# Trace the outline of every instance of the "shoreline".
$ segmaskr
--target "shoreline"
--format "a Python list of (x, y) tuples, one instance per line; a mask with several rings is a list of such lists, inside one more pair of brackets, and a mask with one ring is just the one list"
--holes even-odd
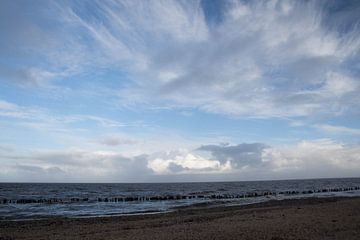
[[(278, 193), (274, 193), (266, 191), (261, 194), (255, 192), (246, 194), (249, 197), (235, 197), (227, 194), (221, 195), (210, 195), (214, 197), (205, 198), (204, 195), (197, 196), (195, 195), (191, 198), (182, 198), (178, 196), (179, 198), (172, 197), (171, 199), (163, 200), (161, 201), (169, 201), (183, 199), (201, 199), (206, 201), (195, 202), (187, 204), (182, 204), (171, 206), (165, 209), (160, 209), (132, 211), (127, 212), (96, 214), (70, 215), (55, 215), (39, 214), (32, 217), (22, 216), (14, 217), (10, 215), (6, 217), (0, 217), (0, 221), (27, 221), (44, 220), (56, 218), (71, 218), (69, 219), (84, 218), (115, 217), (121, 216), (144, 215), (151, 215), (167, 213), (177, 211), (177, 209), (198, 207), (205, 206), (209, 207), (236, 206), (244, 206), (262, 203), (272, 201), (278, 201), (295, 199), (322, 198), (360, 197), (360, 187), (356, 186), (357, 187), (340, 188), (326, 189), (310, 191), (287, 191), (287, 196), (282, 192)], [(31, 201), (28, 199), (19, 199), (15, 201), (9, 201), (5, 198), (0, 199), (0, 205), (11, 204), (21, 205), (28, 204), (54, 205), (63, 204), (67, 204), (59, 201), (47, 202), (37, 200)], [(137, 202), (161, 202), (159, 199), (153, 200), (149, 197), (148, 201), (142, 201), (138, 200)], [(105, 204), (106, 202), (116, 203), (119, 201), (113, 202), (109, 200), (112, 198), (106, 198)], [(87, 209), (92, 209), (93, 206), (87, 206)], [(78, 204), (79, 198), (73, 198), (76, 199)], [(246, 202), (247, 199), (253, 200)], [(358, 192), (358, 194), (353, 194), (354, 192)], [(98, 203), (102, 203), (102, 201), (98, 201)], [(86, 202), (89, 200), (86, 197)], [(328, 195), (330, 193), (333, 195)], [(124, 203), (123, 201), (119, 203)]]
[[(209, 239), (236, 239), (240, 235), (247, 239), (271, 239), (275, 237), (281, 239), (360, 239), (360, 197), (329, 197), (327, 198), (312, 198), (275, 200), (247, 205), (231, 206), (212, 206), (198, 207), (190, 206), (166, 213), (120, 216), (108, 216), (84, 218), (55, 218), (19, 221), (0, 221), (0, 239), (88, 239), (203, 239), (213, 237)], [(312, 234), (300, 237), (310, 231)], [(257, 234), (251, 234), (251, 229)]]
[(229, 207), (246, 207), (254, 205), (256, 206), (271, 202), (271, 204), (275, 204), (280, 201), (294, 200), (317, 199), (323, 199), (334, 198), (338, 199), (345, 198), (360, 198), (360, 195), (340, 195), (336, 196), (318, 195), (309, 196), (305, 195), (300, 195), (296, 196), (284, 196), (284, 198), (264, 198), (264, 196), (254, 197), (250, 198), (253, 200), (257, 200), (259, 201), (247, 202), (240, 202), (239, 199), (220, 199), (216, 200), (193, 203), (186, 205), (174, 206), (162, 211), (160, 210), (147, 210), (135, 212), (123, 213), (118, 213), (99, 215), (90, 215), (58, 216), (38, 216), (34, 218), (10, 218), (0, 219), (0, 222), (12, 221), (16, 222), (29, 221), (52, 220), (53, 219), (76, 219), (99, 218), (124, 217), (131, 216), (154, 215), (164, 214), (176, 212), (180, 210), (193, 209), (205, 209)]
[[(208, 201), (193, 203), (186, 205), (175, 206), (165, 210), (148, 210), (136, 212), (122, 213), (118, 213), (99, 215), (86, 215), (60, 216), (62, 215), (54, 216), (38, 216), (34, 218), (10, 218), (0, 219), (0, 223), (10, 221), (15, 222), (38, 221), (44, 220), (69, 219), (79, 219), (102, 218), (124, 217), (133, 216), (139, 216), (167, 214), (176, 212), (180, 211), (193, 210), (203, 210), (215, 208), (230, 208), (243, 207), (248, 208), (251, 206), (255, 205), (255, 207), (261, 206), (268, 203), (271, 205), (281, 204), (277, 202), (299, 200), (299, 201), (308, 199), (312, 201), (319, 199), (336, 199), (359, 198), (360, 200), (360, 195), (343, 195), (333, 196), (319, 195), (309, 196), (303, 195), (301, 196), (295, 196), (291, 197), (289, 196), (282, 198), (278, 199), (274, 198), (262, 198), (258, 197), (258, 201), (250, 202), (239, 202), (239, 199), (226, 199), (228, 200), (221, 199), (214, 201)], [(254, 200), (255, 198), (251, 198)]]

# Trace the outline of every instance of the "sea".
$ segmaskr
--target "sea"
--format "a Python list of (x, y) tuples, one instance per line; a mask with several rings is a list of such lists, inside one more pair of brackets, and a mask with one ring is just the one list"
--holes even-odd
[(78, 218), (121, 215), (150, 214), (173, 211), (178, 208), (201, 205), (215, 206), (222, 205), (243, 205), (275, 200), (298, 198), (343, 196), (348, 197), (360, 196), (360, 178), (345, 178), (337, 179), (328, 179), (289, 180), (269, 181), (210, 182), (162, 183), (0, 183), (0, 221), (7, 220), (15, 220), (38, 219), (58, 217)]

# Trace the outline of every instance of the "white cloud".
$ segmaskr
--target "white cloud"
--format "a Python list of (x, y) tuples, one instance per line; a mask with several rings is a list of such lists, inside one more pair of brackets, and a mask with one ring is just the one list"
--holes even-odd
[(352, 128), (341, 126), (337, 126), (326, 124), (317, 124), (319, 125), (315, 125), (315, 128), (319, 129), (326, 132), (334, 134), (345, 134), (356, 135), (360, 135), (360, 129)]
[[(310, 1), (306, 2), (265, 1), (255, 2), (233, 1), (221, 9), (222, 20), (214, 25), (207, 25), (204, 10), (199, 1), (157, 1), (153, 2), (131, 1), (114, 1), (66, 3), (49, 3), (48, 8), (51, 14), (41, 17), (62, 28), (46, 29), (27, 15), (19, 16), (22, 24), (14, 22), (12, 28), (3, 29), (9, 36), (18, 39), (22, 29), (35, 29), (30, 36), (23, 39), (20, 45), (25, 47), (18, 49), (24, 59), (34, 57), (24, 53), (24, 49), (30, 49), (38, 57), (45, 54), (44, 62), (26, 67), (25, 72), (30, 72), (36, 82), (46, 82), (51, 78), (63, 78), (96, 69), (118, 69), (129, 74), (132, 82), (119, 90), (120, 101), (124, 106), (155, 105), (162, 106), (166, 105), (185, 106), (211, 112), (243, 117), (302, 117), (324, 114), (334, 115), (358, 109), (360, 100), (357, 93), (359, 89), (359, 81), (352, 71), (352, 63), (359, 58), (360, 41), (359, 32), (355, 26), (359, 19), (346, 17), (348, 12), (337, 12), (336, 21), (330, 21), (327, 8), (323, 2)], [(37, 39), (44, 39), (46, 44), (39, 46)], [(88, 4), (92, 5), (92, 11), (87, 12)], [(349, 26), (345, 31), (340, 27)]]
[[(148, 68), (135, 74), (140, 80), (139, 87), (123, 90), (124, 98), (129, 98), (134, 102), (160, 102), (164, 100), (183, 106), (194, 107), (205, 111), (243, 117), (299, 117), (327, 114), (334, 115), (357, 108), (354, 103), (359, 103), (360, 99), (356, 94), (359, 90), (358, 79), (351, 74), (346, 63), (357, 57), (354, 53), (359, 51), (359, 43), (354, 37), (360, 34), (355, 30), (341, 34), (335, 30), (327, 27), (323, 21), (325, 16), (319, 3), (312, 2), (302, 3), (288, 2), (278, 2), (274, 4), (238, 2), (224, 12), (224, 21), (212, 28), (208, 28), (209, 35), (200, 45), (194, 41), (180, 44), (170, 41), (166, 44), (166, 49), (152, 46), (150, 56), (145, 48), (143, 52), (148, 59), (149, 64)], [(353, 52), (343, 50), (345, 42)]]
[(139, 127), (147, 125), (140, 122), (125, 123), (112, 119), (99, 116), (89, 115), (76, 114), (72, 115), (60, 114), (54, 114), (49, 110), (44, 108), (40, 108), (35, 106), (26, 106), (20, 105), (0, 99), (0, 116), (13, 119), (18, 120), (24, 125), (35, 129), (44, 127), (49, 129), (58, 127), (62, 126), (63, 130), (66, 131), (66, 124), (76, 123), (90, 121), (95, 123), (102, 127), (109, 128), (118, 128), (134, 126)]
[(355, 92), (360, 89), (359, 88), (359, 83), (350, 77), (342, 74), (331, 72), (330, 71), (327, 75), (326, 82), (323, 88), (323, 90), (330, 94), (340, 97), (350, 92)]
[(39, 115), (41, 111), (37, 108), (33, 108), (29, 107), (30, 108), (20, 106), (16, 104), (0, 99), (0, 116), (18, 119), (30, 119), (34, 118)]
[(282, 175), (292, 176), (290, 175), (295, 173), (295, 176), (308, 177), (325, 177), (348, 176), (357, 176), (360, 169), (360, 148), (358, 145), (352, 146), (340, 144), (328, 139), (319, 139), (321, 140), (307, 141), (303, 141), (294, 146), (289, 146), (265, 149), (263, 155), (263, 160), (269, 165), (269, 169)]
[(223, 164), (217, 160), (213, 160), (207, 159), (196, 154), (190, 152), (186, 150), (179, 150), (177, 151), (173, 151), (155, 154), (151, 155), (148, 163), (148, 167), (152, 169), (155, 173), (159, 174), (182, 173), (190, 174), (201, 173), (220, 173), (225, 172), (231, 170), (230, 162), (226, 162)]
[(3, 167), (0, 173), (0, 179), (8, 181), (63, 181), (69, 182), (74, 181), (109, 181), (145, 181), (151, 174), (151, 169), (146, 168), (146, 155), (142, 155), (134, 157), (124, 157), (121, 153), (110, 151), (96, 151), (77, 149), (69, 149), (60, 151), (52, 150), (28, 151), (21, 154), (17, 153), (7, 154), (1, 154), (0, 158), (2, 161)]

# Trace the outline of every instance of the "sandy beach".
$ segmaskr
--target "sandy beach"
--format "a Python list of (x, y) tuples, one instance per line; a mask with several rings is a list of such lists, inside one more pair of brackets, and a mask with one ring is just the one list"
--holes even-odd
[(360, 239), (360, 198), (324, 198), (320, 199), (312, 198), (309, 199), (274, 201), (246, 206), (218, 207), (212, 207), (204, 206), (180, 209), (175, 212), (151, 215), (144, 215), (113, 217), (106, 217), (71, 219), (62, 218), (56, 219), (21, 221), (0, 221), (0, 240), (27, 239), (162, 239), (266, 239), (270, 240), (301, 239)]

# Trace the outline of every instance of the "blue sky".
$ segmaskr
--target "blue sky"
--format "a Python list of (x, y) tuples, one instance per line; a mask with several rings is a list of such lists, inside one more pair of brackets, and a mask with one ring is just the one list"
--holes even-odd
[(93, 182), (217, 181), (333, 177), (359, 177), (360, 169), (360, 50), (360, 5), (358, 1), (97, 1), (6, 1), (0, 1), (0, 116), (0, 181)]

